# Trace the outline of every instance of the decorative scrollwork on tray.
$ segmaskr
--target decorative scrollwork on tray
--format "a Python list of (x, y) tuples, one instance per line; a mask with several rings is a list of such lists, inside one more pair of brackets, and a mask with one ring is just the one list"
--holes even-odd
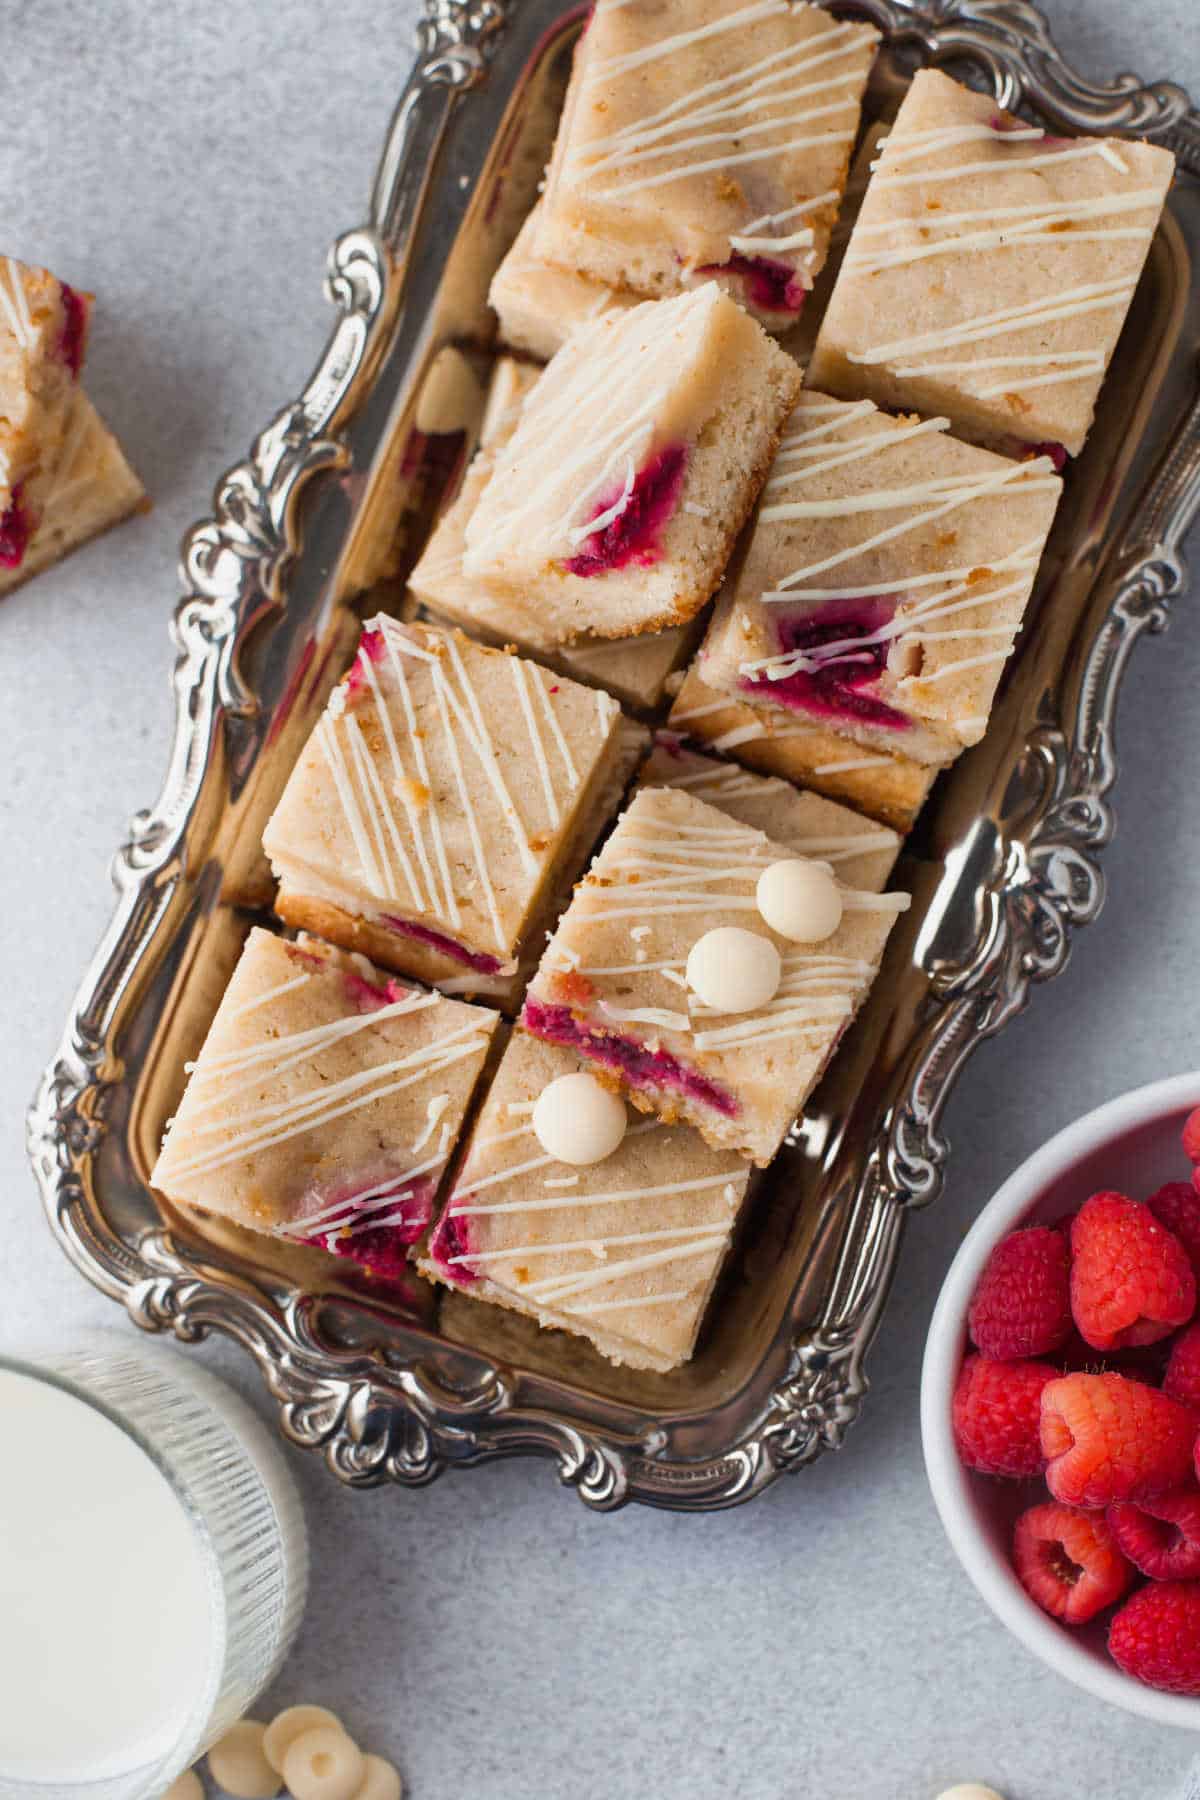
[(427, 0), (425, 12), (418, 24), (418, 39), (422, 60), (422, 76), (427, 83), (465, 89), (483, 80), (490, 46), (505, 20), (505, 10), (498, 0)]
[[(1002, 810), (974, 845), (971, 941), (931, 969), (929, 1011), (884, 1107), (849, 1209), (854, 1228), (838, 1251), (820, 1318), (794, 1324), (782, 1371), (721, 1453), (700, 1462), (678, 1452), (670, 1420), (644, 1419), (629, 1438), (530, 1404), (516, 1375), (469, 1352), (459, 1381), (417, 1359), (345, 1350), (325, 1327), (320, 1302), (216, 1269), (167, 1229), (123, 1235), (95, 1201), (95, 1162), (106, 1150), (121, 1077), (121, 1006), (159, 950), (188, 854), (191, 820), (214, 742), (228, 717), (253, 715), (258, 702), (239, 669), (238, 650), (264, 612), (282, 607), (300, 536), (297, 502), (312, 477), (345, 463), (342, 433), (394, 316), (401, 246), (417, 215), (442, 132), (459, 97), (488, 78), (506, 34), (501, 0), (426, 0), (416, 70), (397, 111), (376, 183), (370, 225), (337, 240), (326, 285), (339, 314), (322, 359), (299, 400), (280, 412), (216, 489), (212, 516), (188, 534), (182, 555), (187, 594), (175, 615), (177, 720), (168, 777), (156, 806), (137, 816), (114, 866), (119, 903), (28, 1116), (28, 1145), (52, 1227), (71, 1260), (141, 1326), (191, 1343), (217, 1330), (255, 1358), (292, 1442), (320, 1453), (336, 1477), (350, 1486), (427, 1484), (447, 1467), (531, 1452), (549, 1457), (589, 1507), (609, 1511), (632, 1499), (693, 1511), (736, 1504), (842, 1442), (867, 1392), (863, 1362), (883, 1307), (907, 1211), (939, 1194), (948, 1150), (940, 1119), (955, 1080), (974, 1047), (1025, 1005), (1032, 987), (1063, 968), (1074, 930), (1095, 918), (1104, 897), (1099, 855), (1112, 834), (1113, 724), (1120, 681), (1135, 642), (1162, 627), (1187, 580), (1178, 545), (1200, 501), (1200, 409), (1193, 407), (1145, 494), (1104, 584), (1103, 610), (1076, 679), (1028, 735)], [(1064, 63), (1039, 12), (1021, 0), (938, 0), (911, 9), (894, 0), (850, 0), (847, 9), (874, 19), (891, 42), (925, 62), (955, 60), (975, 69), (1002, 101), (1079, 130), (1150, 132), (1200, 174), (1200, 132), (1186, 95), (1171, 82), (1093, 84)], [(550, 0), (511, 0), (542, 8), (548, 27), (562, 12)]]

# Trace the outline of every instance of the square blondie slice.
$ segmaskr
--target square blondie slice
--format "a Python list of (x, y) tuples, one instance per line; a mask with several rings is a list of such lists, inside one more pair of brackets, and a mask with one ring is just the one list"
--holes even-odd
[(810, 718), (871, 749), (900, 752), (917, 762), (944, 766), (983, 736), (1000, 675), (1020, 627), (1063, 485), (1047, 456), (1018, 462), (948, 436), (946, 418), (891, 417), (866, 400), (850, 404), (807, 391), (792, 415), (743, 556), (726, 584), (697, 663), (704, 683), (758, 708)]
[(499, 1021), (495, 1012), (399, 983), (379, 973), (367, 961), (303, 936), (293, 944), (257, 927), (251, 933), (199, 1054), (150, 1179), (170, 1201), (228, 1218), (249, 1229), (317, 1246), (384, 1276), (396, 1276), (432, 1220), (436, 1195)]
[(508, 589), (465, 576), (462, 565), (466, 525), (491, 475), (496, 455), (515, 430), (523, 398), (541, 370), (506, 357), (498, 361), (489, 393), (479, 449), (466, 470), (459, 492), (442, 516), (410, 577), (410, 589), (417, 601), (439, 619), (446, 619), (496, 646), (514, 645), (519, 651), (584, 682), (605, 687), (623, 703), (637, 710), (652, 710), (662, 699), (668, 677), (689, 657), (700, 629), (694, 624), (622, 639), (579, 639), (567, 648), (546, 639), (536, 618), (515, 602)]
[(553, 1081), (584, 1066), (571, 1052), (517, 1030), (506, 1047), (444, 1210), (418, 1266), (423, 1273), (474, 1296), (586, 1338), (614, 1363), (666, 1371), (689, 1360), (752, 1173), (732, 1152), (713, 1150), (693, 1129), (633, 1115), (622, 1143), (601, 1162), (582, 1167), (561, 1163), (544, 1153), (533, 1131), (532, 1112), (539, 1095)]
[(780, 430), (800, 391), (800, 371), (748, 315), (710, 282), (694, 292), (602, 318), (572, 336), (525, 398), (514, 434), (501, 450), (465, 529), (462, 566), (465, 577), (508, 589), (514, 604), (535, 620), (543, 640), (567, 643), (581, 633), (616, 639), (679, 625), (693, 618), (715, 591), (742, 525), (750, 512), (774, 455)]
[(689, 739), (731, 756), (751, 769), (778, 776), (841, 802), (904, 833), (911, 828), (938, 774), (938, 769), (899, 755), (864, 750), (861, 745), (815, 723), (776, 709), (767, 712), (706, 686), (694, 663), (688, 670), (669, 713), (668, 729), (682, 739)]
[(39, 524), (60, 456), (72, 401), (85, 355), (92, 296), (78, 292), (43, 269), (0, 256), (0, 574), (19, 569)]
[(578, 328), (609, 312), (627, 310), (643, 296), (607, 286), (585, 274), (546, 262), (537, 251), (543, 206), (540, 200), (532, 210), (494, 276), (489, 292), (489, 303), (497, 315), (501, 341), (512, 349), (548, 362)]
[(638, 774), (639, 786), (678, 788), (788, 847), (793, 855), (829, 863), (844, 886), (880, 893), (889, 879), (902, 844), (898, 833), (815, 793), (796, 788), (786, 780), (760, 774), (686, 748), (672, 733), (660, 733)]
[(0, 597), (138, 511), (146, 510), (149, 505), (143, 486), (128, 463), (118, 443), (80, 387), (73, 388), (64, 439), (52, 479), (45, 489), (40, 519), (21, 560), (15, 567), (0, 566)]
[[(757, 878), (773, 863), (796, 860), (792, 849), (678, 789), (644, 788), (636, 794), (578, 888), (542, 958), (520, 1020), (533, 1035), (566, 1046), (617, 1080), (635, 1105), (668, 1121), (692, 1123), (714, 1148), (732, 1150), (764, 1166), (771, 1160), (874, 980), (893, 921), (909, 905), (908, 895), (883, 895), (838, 887), (844, 915), (836, 930), (819, 944), (793, 944), (771, 930), (758, 913)], [(703, 1006), (688, 987), (687, 964), (693, 946), (710, 932), (734, 925), (774, 944), (783, 970), (778, 992), (760, 1008), (729, 1015)]]
[(716, 278), (772, 329), (787, 330), (794, 322), (825, 257), (859, 123), (861, 101), (879, 36), (862, 22), (839, 22), (819, 7), (773, 0), (642, 0), (635, 5), (599, 0), (579, 45), (539, 218), (538, 249), (543, 259), (587, 274), (610, 287), (666, 296), (698, 280)]
[(1101, 385), (1128, 310), (1172, 179), (1175, 158), (1166, 148), (1127, 139), (1054, 138), (934, 69), (916, 74), (876, 165), (808, 369), (810, 385), (845, 398), (871, 397), (884, 407), (947, 414), (957, 431), (1003, 452), (1017, 454), (1031, 445), (1072, 457), (1083, 447)]
[(605, 820), (614, 811), (645, 732), (632, 741), (617, 701), (508, 653), (484, 647), (456, 633), (379, 617), (366, 626), (354, 665), (333, 694), (264, 833), (264, 845), (279, 883), (275, 910), (288, 924), (309, 929), (387, 966), (460, 992), (475, 992), (508, 1003), (519, 980), (522, 952), (532, 957), (561, 887), (577, 873)]

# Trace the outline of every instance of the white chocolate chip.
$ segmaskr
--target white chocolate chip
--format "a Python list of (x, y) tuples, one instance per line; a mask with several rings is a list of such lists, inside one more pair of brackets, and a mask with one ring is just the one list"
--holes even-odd
[(179, 1776), (163, 1796), (161, 1800), (204, 1800), (204, 1790), (200, 1779), (194, 1770), (189, 1770)]
[(978, 1783), (967, 1782), (943, 1791), (937, 1800), (1004, 1800), (996, 1790)]
[(232, 1727), (208, 1753), (208, 1766), (214, 1782), (235, 1800), (273, 1800), (281, 1788), (280, 1775), (267, 1760), (264, 1750), (265, 1726), (259, 1721), (244, 1719)]
[(285, 1756), (292, 1743), (302, 1733), (318, 1727), (330, 1727), (344, 1732), (345, 1728), (335, 1714), (323, 1707), (313, 1704), (303, 1703), (291, 1706), (278, 1713), (267, 1728), (263, 1739), (263, 1751), (272, 1768), (282, 1775)]
[(544, 1088), (535, 1103), (532, 1120), (534, 1133), (544, 1151), (555, 1160), (577, 1166), (588, 1166), (602, 1161), (618, 1148), (627, 1129), (627, 1114), (623, 1099), (609, 1091), (592, 1074), (582, 1071), (559, 1076)]
[(355, 1795), (353, 1800), (402, 1800), (402, 1783), (398, 1772), (392, 1764), (377, 1755), (370, 1754), (365, 1757), (366, 1779)]
[(792, 858), (773, 863), (763, 870), (757, 882), (756, 901), (761, 916), (771, 928), (790, 941), (809, 943), (824, 941), (839, 928), (843, 911), (842, 896), (835, 879), (826, 867), (802, 858)]
[(688, 985), (701, 1001), (720, 1013), (740, 1013), (758, 1011), (773, 998), (779, 987), (782, 971), (780, 955), (772, 941), (764, 936), (736, 926), (722, 926), (707, 932), (692, 946), (687, 959), (686, 970)]
[(361, 1752), (340, 1728), (320, 1726), (300, 1734), (290, 1745), (284, 1759), (284, 1777), (293, 1800), (355, 1800), (365, 1779), (366, 1763)]

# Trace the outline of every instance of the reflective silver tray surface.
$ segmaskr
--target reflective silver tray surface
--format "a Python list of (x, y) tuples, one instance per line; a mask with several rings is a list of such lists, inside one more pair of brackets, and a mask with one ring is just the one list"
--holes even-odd
[(863, 1362), (883, 1311), (908, 1211), (937, 1198), (948, 1152), (940, 1117), (964, 1060), (1065, 965), (1073, 930), (1099, 914), (1104, 888), (1097, 857), (1113, 832), (1114, 714), (1122, 673), (1136, 640), (1162, 628), (1187, 582), (1178, 547), (1200, 501), (1200, 283), (1200, 119), (1179, 87), (1123, 75), (1107, 86), (1081, 78), (1053, 45), (1041, 14), (1019, 0), (865, 0), (833, 10), (871, 18), (886, 38), (870, 106), (885, 116), (914, 67), (935, 61), (1054, 129), (1147, 135), (1175, 149), (1181, 169), (1082, 458), (1072, 469), (1038, 595), (985, 740), (938, 783), (899, 869), (915, 905), (894, 933), (882, 979), (751, 1210), (693, 1364), (668, 1376), (615, 1370), (584, 1346), (454, 1295), (438, 1304), (421, 1282), (392, 1297), (323, 1256), (162, 1209), (146, 1183), (159, 1139), (252, 917), (261, 826), (291, 762), (350, 656), (363, 606), (398, 605), (404, 571), (429, 524), (429, 495), (411, 469), (436, 470), (463, 442), (423, 430), (417, 400), (435, 354), (447, 343), (486, 357), (486, 283), (534, 195), (583, 10), (554, 0), (427, 0), (416, 64), (387, 137), (367, 223), (333, 245), (327, 282), (337, 321), (311, 381), (217, 485), (213, 516), (187, 534), (175, 627), (177, 720), (163, 795), (133, 823), (113, 866), (119, 902), (29, 1114), (28, 1143), (53, 1232), (78, 1268), (143, 1327), (191, 1341), (218, 1330), (254, 1356), (293, 1442), (322, 1451), (333, 1473), (351, 1485), (427, 1483), (445, 1469), (516, 1454), (545, 1455), (591, 1507), (611, 1510), (631, 1500), (690, 1511), (732, 1506), (841, 1442), (867, 1391)]

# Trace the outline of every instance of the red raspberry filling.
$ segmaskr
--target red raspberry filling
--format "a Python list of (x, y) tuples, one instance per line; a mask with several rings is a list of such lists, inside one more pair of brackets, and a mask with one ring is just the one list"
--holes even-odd
[(371, 1012), (403, 1000), (412, 991), (398, 981), (389, 979), (382, 987), (353, 972), (347, 972), (344, 977), (345, 987), (348, 995), (361, 1013)]
[[(407, 1249), (424, 1235), (432, 1219), (435, 1182), (425, 1179), (416, 1182), (400, 1177), (396, 1183), (394, 1204), (390, 1206), (388, 1193), (370, 1189), (370, 1212), (366, 1213), (360, 1226), (355, 1225), (352, 1212), (346, 1223), (334, 1223), (315, 1239), (330, 1253), (355, 1262), (374, 1276), (395, 1281), (408, 1272)], [(372, 1216), (382, 1219), (385, 1214), (388, 1222), (372, 1223)], [(353, 1194), (345, 1196), (347, 1206), (353, 1201)]]
[(23, 501), (22, 488), (19, 483), (12, 491), (7, 509), (0, 516), (0, 568), (18, 568), (23, 560), (34, 529), (34, 521)]
[(73, 378), (78, 380), (84, 359), (89, 312), (88, 304), (77, 292), (65, 283), (60, 283), (60, 292), (64, 313), (64, 320), (58, 347), (58, 354), (69, 369)]
[(893, 731), (907, 731), (912, 725), (905, 715), (866, 692), (879, 679), (886, 665), (889, 642), (874, 637), (892, 618), (896, 602), (886, 597), (832, 602), (778, 621), (779, 653), (817, 654), (824, 645), (862, 638), (862, 649), (847, 650), (817, 668), (797, 670), (772, 681), (765, 673), (741, 678), (742, 689), (764, 695), (776, 704), (817, 717)]
[(484, 975), (493, 975), (499, 972), (502, 966), (501, 960), (492, 954), (473, 951), (448, 935), (428, 926), (389, 915), (383, 915), (379, 921), (394, 933), (425, 944), (475, 972)]
[[(636, 473), (628, 497), (619, 514), (584, 542), (579, 552), (563, 564), (568, 573), (588, 578), (635, 564), (646, 568), (658, 560), (660, 533), (676, 507), (689, 454), (686, 444), (675, 444), (660, 450)], [(606, 495), (594, 508), (591, 518), (599, 518), (617, 503), (624, 491), (624, 483)]]
[[(466, 1220), (450, 1211), (449, 1206), (442, 1216), (430, 1240), (428, 1252), (431, 1261), (448, 1280), (459, 1286), (469, 1286), (480, 1278), (478, 1272), (468, 1263), (453, 1260), (469, 1253), (468, 1229)], [(465, 1198), (456, 1194), (454, 1200)]]
[(672, 1089), (727, 1117), (737, 1117), (741, 1109), (735, 1097), (717, 1083), (684, 1065), (677, 1057), (662, 1049), (652, 1050), (629, 1036), (579, 1024), (568, 1006), (549, 1005), (529, 997), (522, 1012), (521, 1024), (534, 1035), (547, 1041), (578, 1049), (591, 1059), (619, 1072), (630, 1087)]
[(1035, 456), (1046, 456), (1052, 461), (1055, 471), (1061, 473), (1069, 458), (1068, 453), (1063, 445), (1056, 441), (1048, 441), (1032, 446), (1032, 451)]
[(385, 638), (382, 630), (369, 630), (362, 634), (355, 660), (346, 677), (345, 685), (347, 701), (352, 701), (367, 684), (367, 679), (365, 663), (377, 664), (381, 662), (386, 652)]
[(704, 265), (698, 269), (697, 274), (710, 276), (733, 275), (742, 281), (746, 297), (753, 306), (764, 312), (799, 314), (803, 306), (807, 291), (792, 268), (783, 262), (765, 257), (735, 253), (723, 264)]

